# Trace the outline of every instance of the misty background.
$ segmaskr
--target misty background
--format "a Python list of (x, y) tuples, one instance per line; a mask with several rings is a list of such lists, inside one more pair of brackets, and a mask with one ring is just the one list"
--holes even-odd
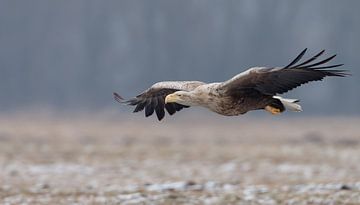
[(0, 112), (11, 112), (21, 110), (46, 108), (62, 111), (120, 109), (112, 97), (112, 92), (116, 91), (128, 98), (136, 95), (156, 82), (166, 80), (197, 80), (209, 82), (226, 80), (252, 66), (285, 66), (304, 48), (308, 48), (307, 58), (325, 48), (327, 56), (338, 53), (332, 64), (344, 63), (343, 69), (349, 70), (353, 76), (346, 78), (328, 78), (321, 83), (315, 82), (289, 92), (285, 96), (301, 99), (305, 114), (360, 114), (360, 73), (359, 69), (360, 61), (360, 1), (315, 0), (297, 1), (262, 1), (258, 0), (236, 1), (198, 0), (109, 0), (103, 1), (89, 0), (41, 1), (1, 0), (0, 5)]

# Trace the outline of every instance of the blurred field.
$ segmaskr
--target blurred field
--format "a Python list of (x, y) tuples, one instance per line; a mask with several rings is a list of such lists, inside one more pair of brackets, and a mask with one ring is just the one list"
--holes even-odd
[(330, 204), (360, 204), (360, 118), (327, 118), (323, 117), (311, 118), (298, 117), (288, 118), (281, 116), (224, 118), (213, 115), (209, 118), (181, 115), (159, 123), (154, 119), (140, 119), (135, 116), (119, 118), (110, 115), (54, 116), (48, 115), (32, 115), (9, 115), (0, 117), (0, 204), (7, 204)]

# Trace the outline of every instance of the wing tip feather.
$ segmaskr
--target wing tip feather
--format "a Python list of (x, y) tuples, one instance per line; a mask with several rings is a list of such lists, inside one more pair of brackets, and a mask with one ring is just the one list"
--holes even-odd
[(304, 55), (306, 52), (308, 48), (304, 48), (306, 49), (302, 50), (300, 54), (292, 61), (286, 66), (283, 68), (287, 69), (285, 68), (290, 68), (300, 60), (301, 60), (301, 59)]
[(325, 49), (322, 50), (318, 53), (312, 57), (305, 61), (296, 65), (296, 64), (302, 57), (307, 49), (308, 48), (306, 48), (288, 65), (283, 68), (288, 69), (321, 69), (337, 67), (341, 66), (344, 64), (339, 64), (327, 66), (325, 66), (315, 67), (317, 66), (325, 64), (330, 61), (338, 55), (336, 54), (335, 54), (325, 59), (315, 63), (311, 64), (308, 64), (314, 61), (325, 52)]
[(124, 98), (117, 93), (115, 92), (113, 92), (113, 96), (116, 101), (120, 103), (124, 103)]

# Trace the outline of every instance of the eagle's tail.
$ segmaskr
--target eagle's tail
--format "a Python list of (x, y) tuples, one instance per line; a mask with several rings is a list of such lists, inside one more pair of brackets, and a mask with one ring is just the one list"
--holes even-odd
[(296, 112), (298, 112), (302, 111), (302, 109), (300, 105), (296, 103), (300, 101), (297, 99), (289, 99), (283, 98), (279, 96), (275, 96), (272, 98), (278, 99), (280, 100), (283, 105), (284, 105), (286, 109)]

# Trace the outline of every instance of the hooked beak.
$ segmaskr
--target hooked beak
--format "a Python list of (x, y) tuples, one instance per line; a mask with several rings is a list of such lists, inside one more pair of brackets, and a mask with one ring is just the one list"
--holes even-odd
[(173, 94), (170, 94), (166, 96), (165, 100), (165, 104), (170, 103), (176, 102), (177, 100), (177, 96)]

